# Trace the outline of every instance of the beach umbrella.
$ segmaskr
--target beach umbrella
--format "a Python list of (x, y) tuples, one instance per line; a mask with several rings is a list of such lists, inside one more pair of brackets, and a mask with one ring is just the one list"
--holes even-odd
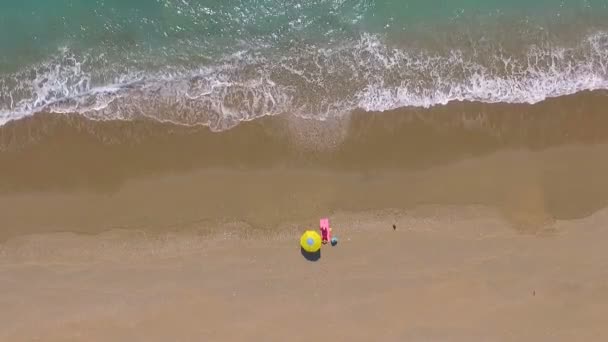
[(316, 231), (308, 230), (301, 235), (300, 241), (301, 247), (307, 252), (314, 253), (320, 250), (322, 244), (321, 237)]

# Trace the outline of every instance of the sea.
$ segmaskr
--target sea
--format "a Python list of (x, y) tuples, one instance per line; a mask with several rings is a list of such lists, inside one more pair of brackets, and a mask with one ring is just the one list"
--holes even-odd
[(403, 108), (429, 108), (457, 102), (535, 104), (548, 99), (608, 88), (608, 0), (425, 0), (56, 0), (25, 0), (0, 2), (0, 125), (40, 113), (73, 114), (92, 120), (150, 120), (181, 125), (203, 125), (216, 132), (228, 130), (243, 122), (267, 116), (287, 114), (320, 121), (348, 115), (354, 111), (378, 113)]

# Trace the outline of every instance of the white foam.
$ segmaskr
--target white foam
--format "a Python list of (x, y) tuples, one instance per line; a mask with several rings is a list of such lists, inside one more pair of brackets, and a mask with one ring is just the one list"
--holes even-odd
[[(447, 58), (412, 56), (403, 51), (387, 51), (381, 44), (369, 44), (373, 49), (368, 49), (382, 65), (386, 66), (388, 72), (402, 73), (402, 81), (398, 84), (387, 85), (383, 78), (369, 84), (356, 94), (357, 107), (369, 111), (382, 111), (405, 107), (427, 107), (457, 101), (473, 101), (489, 103), (523, 103), (534, 104), (549, 98), (573, 94), (586, 90), (608, 89), (608, 33), (601, 32), (590, 36), (577, 46), (569, 48), (531, 46), (522, 60), (516, 60), (510, 57), (493, 56), (492, 60), (480, 63), (466, 58), (462, 52), (454, 51)], [(409, 76), (422, 74), (431, 75), (427, 80)], [(454, 77), (453, 70), (457, 70), (462, 76)], [(373, 36), (365, 39), (374, 40)]]
[(466, 101), (520, 103), (537, 103), (548, 98), (572, 94), (585, 90), (608, 89), (608, 32), (596, 32), (573, 46), (529, 46), (519, 58), (498, 53), (481, 58), (466, 51), (455, 49), (446, 54), (403, 48), (389, 48), (379, 36), (363, 34), (360, 39), (330, 48), (322, 48), (312, 45), (297, 46), (279, 56), (274, 52), (265, 57), (263, 53), (244, 50), (197, 69), (174, 66), (153, 70), (118, 67), (104, 60), (76, 56), (66, 49), (56, 58), (14, 74), (0, 77), (0, 125), (39, 112), (78, 113), (95, 120), (130, 120), (145, 117), (160, 121), (188, 125), (206, 125), (215, 130), (229, 129), (240, 122), (287, 112), (303, 117), (323, 120), (329, 117), (341, 115), (358, 108), (368, 111), (383, 111), (403, 107), (428, 107), (453, 101)]

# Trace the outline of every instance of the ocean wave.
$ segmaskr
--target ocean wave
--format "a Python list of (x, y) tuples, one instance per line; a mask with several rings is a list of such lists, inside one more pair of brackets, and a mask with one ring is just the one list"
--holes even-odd
[(186, 125), (205, 125), (216, 131), (229, 129), (241, 122), (265, 116), (285, 113), (321, 120), (346, 114), (354, 110), (383, 111), (404, 107), (426, 107), (445, 104), (451, 101), (472, 101), (492, 103), (533, 103), (586, 90), (608, 89), (608, 31), (588, 35), (574, 44), (557, 45), (552, 43), (527, 45), (517, 54), (507, 54), (498, 44), (493, 50), (482, 53), (469, 49), (454, 47), (441, 52), (428, 49), (394, 45), (386, 41), (382, 36), (364, 33), (357, 38), (329, 47), (310, 43), (294, 44), (281, 50), (250, 49), (227, 55), (213, 63), (193, 67), (178, 64), (146, 69), (134, 63), (127, 65), (100, 54), (78, 53), (63, 48), (55, 58), (9, 75), (0, 75), (0, 125), (40, 112), (61, 113), (79, 113), (92, 120), (133, 120), (145, 118)]

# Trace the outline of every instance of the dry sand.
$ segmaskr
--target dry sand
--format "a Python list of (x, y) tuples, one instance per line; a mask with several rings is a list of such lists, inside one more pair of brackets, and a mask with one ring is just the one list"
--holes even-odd
[(90, 236), (61, 233), (14, 238), (0, 248), (0, 341), (336, 341), (600, 341), (608, 339), (608, 329), (604, 323), (608, 310), (608, 261), (604, 247), (608, 232), (608, 210), (585, 219), (569, 222), (556, 222), (548, 234), (530, 235), (517, 233), (495, 212), (483, 207), (422, 207), (406, 213), (395, 210), (335, 214), (332, 221), (341, 243), (335, 247), (323, 247), (321, 259), (316, 262), (306, 261), (298, 252), (297, 233), (203, 236), (191, 233), (165, 234), (148, 237), (140, 232), (116, 231)]

